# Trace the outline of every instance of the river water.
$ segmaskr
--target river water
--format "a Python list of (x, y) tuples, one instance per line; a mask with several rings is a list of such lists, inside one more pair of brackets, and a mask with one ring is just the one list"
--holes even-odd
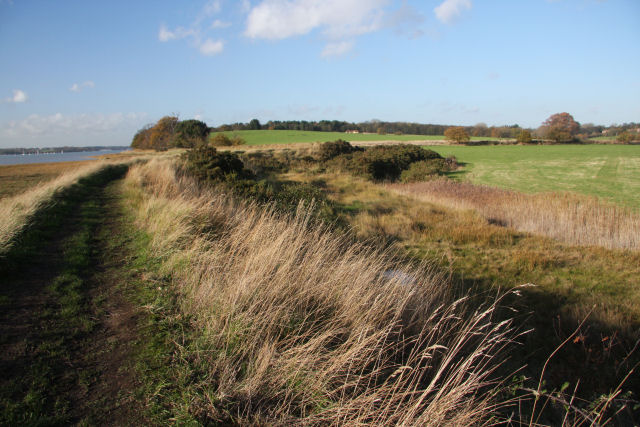
[(90, 160), (94, 156), (119, 153), (127, 150), (102, 150), (98, 151), (72, 152), (61, 153), (45, 154), (6, 155), (0, 155), (0, 165), (24, 164), (35, 163), (47, 163), (58, 162), (75, 161)]

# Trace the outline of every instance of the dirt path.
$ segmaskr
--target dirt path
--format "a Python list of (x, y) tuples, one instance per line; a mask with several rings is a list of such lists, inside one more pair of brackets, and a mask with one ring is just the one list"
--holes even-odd
[(120, 181), (114, 180), (121, 171), (112, 176), (107, 176), (85, 183), (61, 200), (44, 215), (0, 265), (0, 425), (46, 424), (135, 425), (141, 421), (141, 408), (133, 396), (136, 386), (132, 357), (138, 338), (140, 309), (127, 299), (127, 287), (133, 273), (122, 267), (126, 264), (126, 237), (122, 231), (122, 220), (117, 203)]

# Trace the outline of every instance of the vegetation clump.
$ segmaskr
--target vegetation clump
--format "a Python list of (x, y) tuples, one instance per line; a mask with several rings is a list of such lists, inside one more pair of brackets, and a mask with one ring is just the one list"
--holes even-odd
[(216, 133), (210, 135), (209, 140), (209, 145), (216, 147), (231, 146), (236, 146), (243, 145), (247, 142), (239, 136), (235, 135), (231, 138), (223, 133)]
[(243, 163), (235, 153), (217, 151), (215, 147), (201, 147), (189, 151), (185, 154), (186, 164), (186, 171), (201, 181), (216, 182), (228, 181), (236, 178), (245, 179), (252, 178), (253, 174), (249, 170), (245, 168)]
[(417, 162), (424, 162), (423, 166), (416, 166), (416, 171), (420, 168), (431, 171), (425, 175), (441, 174), (451, 169), (444, 159), (436, 152), (413, 145), (406, 144), (369, 147), (365, 149), (357, 149), (346, 142), (338, 143), (327, 143), (321, 148), (321, 152), (337, 153), (338, 149), (342, 150), (342, 154), (336, 155), (330, 160), (330, 164), (359, 176), (361, 176), (373, 181), (396, 181), (401, 178), (401, 174)]
[(350, 154), (357, 151), (363, 151), (363, 149), (352, 145), (348, 142), (340, 139), (335, 141), (326, 142), (321, 145), (319, 149), (318, 156), (321, 161), (326, 161), (334, 158), (340, 155), (345, 154)]
[(430, 160), (425, 160), (412, 163), (410, 165), (406, 170), (403, 170), (400, 176), (400, 180), (405, 183), (423, 181), (427, 181), (443, 175), (447, 172), (451, 171), (455, 166), (447, 159), (434, 159)]
[(457, 127), (451, 127), (447, 129), (444, 133), (445, 139), (459, 144), (469, 142), (470, 138), (468, 134), (464, 128), (459, 126)]
[(204, 122), (197, 120), (190, 120), (180, 121), (177, 116), (165, 116), (153, 124), (148, 125), (139, 130), (134, 136), (130, 147), (136, 149), (153, 149), (158, 151), (162, 151), (171, 148), (191, 148), (204, 144), (209, 133), (209, 128)]

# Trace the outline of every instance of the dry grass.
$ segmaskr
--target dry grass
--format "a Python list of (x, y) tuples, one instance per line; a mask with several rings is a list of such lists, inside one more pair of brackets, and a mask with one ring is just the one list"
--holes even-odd
[(178, 175), (170, 161), (155, 161), (131, 169), (126, 181), (126, 196), (140, 226), (150, 234), (153, 252), (164, 260), (162, 269), (183, 296), (183, 309), (194, 316), (207, 339), (207, 350), (191, 356), (207, 358), (215, 394), (191, 410), (219, 420), (227, 419), (219, 407), (225, 404), (238, 423), (300, 424), (465, 425), (490, 423), (496, 408), (494, 398), (500, 386), (494, 382), (495, 369), (501, 362), (497, 356), (513, 334), (509, 321), (499, 322), (493, 319), (499, 300), (490, 300), (485, 306), (472, 308), (466, 298), (456, 298), (447, 280), (424, 265), (413, 266), (395, 261), (392, 254), (362, 246), (312, 223), (302, 205), (295, 217), (284, 217), (264, 209), (236, 201), (227, 194), (202, 188), (192, 180)]
[(595, 245), (611, 249), (640, 249), (640, 215), (630, 209), (607, 203), (595, 198), (570, 194), (546, 193), (530, 195), (506, 190), (443, 179), (434, 181), (409, 184), (398, 184), (388, 185), (389, 189), (430, 202), (458, 209), (473, 209), (477, 211), (491, 223), (509, 227), (521, 231), (547, 236), (569, 244), (589, 246)]

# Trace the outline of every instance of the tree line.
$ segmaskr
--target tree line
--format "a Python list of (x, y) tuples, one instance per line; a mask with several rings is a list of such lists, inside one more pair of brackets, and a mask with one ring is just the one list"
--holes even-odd
[(503, 126), (488, 126), (484, 123), (479, 123), (473, 126), (456, 126), (407, 122), (389, 122), (374, 120), (358, 123), (333, 120), (309, 121), (269, 121), (263, 124), (257, 119), (244, 123), (223, 124), (217, 127), (211, 127), (199, 120), (181, 120), (176, 116), (165, 116), (154, 124), (149, 124), (138, 131), (134, 136), (131, 144), (132, 148), (164, 150), (171, 148), (190, 148), (206, 145), (220, 146), (229, 145), (239, 145), (244, 142), (237, 137), (229, 138), (221, 134), (216, 134), (213, 138), (209, 138), (210, 133), (250, 130), (291, 130), (302, 131), (374, 133), (383, 134), (444, 135), (450, 140), (460, 143), (468, 142), (471, 137), (513, 139), (522, 143), (528, 143), (534, 140), (549, 140), (560, 143), (570, 142), (603, 136), (613, 137), (620, 142), (626, 143), (640, 139), (640, 123), (628, 123), (606, 127), (589, 123), (580, 125), (569, 113), (564, 112), (552, 115), (536, 129), (522, 128), (518, 124)]

